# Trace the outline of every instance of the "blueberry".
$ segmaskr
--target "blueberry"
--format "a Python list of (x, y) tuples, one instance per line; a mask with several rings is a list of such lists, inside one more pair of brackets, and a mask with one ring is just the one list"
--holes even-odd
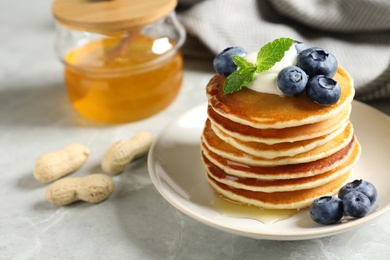
[(237, 71), (237, 65), (235, 65), (232, 59), (232, 55), (237, 55), (243, 57), (247, 54), (246, 50), (240, 47), (228, 47), (216, 55), (213, 61), (213, 65), (216, 72), (220, 74), (220, 75), (227, 76), (234, 72), (236, 69)]
[(309, 79), (306, 88), (306, 92), (309, 98), (313, 101), (321, 105), (325, 105), (326, 106), (331, 105), (337, 103), (341, 96), (341, 90), (339, 85), (336, 81), (329, 77), (322, 75), (318, 75)]
[(302, 93), (303, 93), (306, 87), (306, 85), (308, 81), (308, 77), (306, 73), (300, 68), (296, 66), (288, 66), (279, 72), (277, 79), (277, 85), (279, 89), (280, 89), (282, 93), (288, 96), (297, 96)]
[(333, 196), (323, 196), (314, 200), (309, 209), (310, 215), (313, 220), (319, 224), (328, 225), (336, 223), (342, 219), (343, 215), (343, 204), (342, 200), (337, 197)]
[(303, 42), (295, 41), (294, 40), (294, 44), (293, 42), (295, 48), (297, 52), (297, 54), (298, 54), (307, 48), (305, 44)]
[(346, 194), (345, 195), (342, 200), (344, 207), (344, 214), (355, 218), (360, 218), (365, 216), (369, 211), (371, 207), (371, 203), (369, 198), (364, 194), (361, 192), (354, 190)]
[(348, 183), (341, 188), (338, 194), (338, 196), (341, 200), (348, 193), (355, 190), (361, 192), (367, 196), (370, 200), (372, 206), (375, 202), (377, 197), (377, 191), (374, 185), (367, 181), (361, 179), (359, 180), (355, 180), (351, 182)]
[(338, 63), (334, 55), (327, 51), (321, 48), (315, 47), (309, 48), (304, 50), (298, 54), (297, 61), (297, 66), (301, 68), (311, 77), (318, 75), (324, 75), (332, 78), (335, 74), (338, 66)]

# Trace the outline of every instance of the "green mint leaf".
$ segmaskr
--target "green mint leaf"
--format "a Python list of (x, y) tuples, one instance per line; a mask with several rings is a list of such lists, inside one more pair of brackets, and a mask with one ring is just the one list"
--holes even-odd
[(254, 67), (254, 64), (253, 64), (245, 59), (245, 58), (242, 57), (237, 55), (232, 55), (232, 59), (235, 64), (236, 65), (240, 68), (243, 68)]
[(280, 38), (263, 46), (260, 50), (257, 56), (256, 67), (256, 72), (259, 73), (267, 70), (271, 68), (275, 63), (280, 61), (284, 56), (285, 52), (291, 47), (294, 41), (293, 39), (287, 38)]
[(232, 93), (240, 90), (245, 86), (252, 81), (253, 81), (256, 68), (252, 65), (251, 67), (241, 68), (228, 76), (224, 84), (224, 94), (230, 94)]

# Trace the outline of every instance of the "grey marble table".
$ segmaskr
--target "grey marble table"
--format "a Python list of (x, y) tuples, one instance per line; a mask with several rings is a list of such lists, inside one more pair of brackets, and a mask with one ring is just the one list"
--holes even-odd
[[(317, 239), (298, 241), (277, 241), (259, 240), (235, 235), (212, 228), (184, 215), (163, 199), (153, 186), (148, 174), (146, 159), (137, 160), (123, 174), (113, 177), (117, 188), (109, 199), (99, 204), (76, 203), (65, 207), (57, 207), (44, 200), (45, 186), (33, 180), (32, 171), (35, 159), (44, 152), (54, 150), (73, 142), (82, 142), (92, 150), (89, 160), (74, 176), (83, 176), (99, 170), (99, 162), (107, 146), (118, 139), (126, 138), (143, 129), (157, 135), (167, 123), (188, 109), (206, 101), (204, 87), (213, 73), (210, 63), (186, 61), (184, 84), (177, 100), (162, 112), (150, 118), (138, 122), (118, 125), (100, 125), (78, 116), (67, 100), (62, 77), (62, 68), (53, 51), (54, 27), (50, 9), (51, 1), (40, 0), (30, 1), (15, 0), (11, 1), (0, 0), (0, 179), (0, 259), (293, 259), (390, 259), (390, 213), (386, 214), (360, 228), (334, 236)], [(378, 101), (370, 104), (390, 114), (390, 101)]]

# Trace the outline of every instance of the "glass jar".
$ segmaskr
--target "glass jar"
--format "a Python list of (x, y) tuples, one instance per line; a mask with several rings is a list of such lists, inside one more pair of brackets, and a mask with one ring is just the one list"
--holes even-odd
[(185, 31), (176, 18), (174, 8), (178, 2), (174, 0), (148, 0), (147, 5), (145, 1), (133, 0), (96, 0), (92, 1), (74, 0), (58, 0), (53, 3), (53, 13), (57, 22), (56, 51), (64, 66), (64, 78), (69, 99), (76, 110), (86, 117), (103, 122), (116, 123), (128, 122), (142, 119), (150, 116), (160, 111), (169, 105), (176, 97), (181, 87), (183, 75), (183, 59), (179, 50), (185, 39)]

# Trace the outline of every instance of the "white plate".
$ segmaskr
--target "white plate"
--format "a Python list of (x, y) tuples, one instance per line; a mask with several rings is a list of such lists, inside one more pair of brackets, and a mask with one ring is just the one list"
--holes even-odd
[(361, 158), (352, 175), (350, 180), (361, 178), (372, 182), (378, 190), (378, 199), (368, 216), (360, 219), (346, 221), (339, 224), (324, 226), (318, 225), (311, 220), (307, 209), (301, 211), (290, 218), (266, 225), (259, 221), (250, 219), (230, 217), (219, 213), (211, 204), (215, 195), (205, 179), (204, 170), (200, 157), (200, 137), (206, 117), (206, 103), (192, 109), (176, 119), (166, 126), (154, 143), (148, 156), (148, 167), (151, 178), (155, 186), (164, 198), (175, 207), (192, 218), (211, 226), (232, 233), (254, 238), (276, 240), (296, 240), (317, 238), (337, 234), (360, 226), (378, 217), (390, 209), (390, 162), (389, 158), (390, 150), (390, 118), (381, 112), (362, 103), (354, 101), (351, 119), (358, 139), (362, 146)]

